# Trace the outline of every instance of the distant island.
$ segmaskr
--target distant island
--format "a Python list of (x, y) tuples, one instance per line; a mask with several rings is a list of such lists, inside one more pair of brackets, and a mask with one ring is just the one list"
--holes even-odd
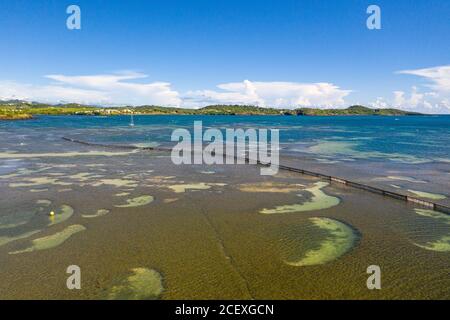
[(197, 109), (166, 107), (149, 105), (141, 106), (106, 107), (92, 106), (71, 103), (54, 105), (16, 100), (10, 100), (8, 101), (0, 101), (0, 120), (20, 120), (31, 119), (37, 115), (84, 115), (103, 116), (126, 115), (132, 114), (139, 115), (275, 115), (298, 116), (330, 116), (363, 115), (398, 116), (413, 115), (422, 115), (419, 113), (406, 111), (395, 109), (372, 109), (364, 106), (358, 105), (351, 106), (345, 109), (331, 109), (309, 108), (287, 109), (268, 108), (249, 105), (212, 105)]

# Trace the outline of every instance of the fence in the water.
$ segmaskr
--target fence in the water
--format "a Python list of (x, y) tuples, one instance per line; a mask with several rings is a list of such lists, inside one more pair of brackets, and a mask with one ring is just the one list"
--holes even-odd
[[(450, 214), (450, 207), (414, 197), (390, 191), (364, 184), (336, 177), (323, 174), (302, 169), (284, 165), (279, 165), (279, 169), (316, 177), (332, 182), (339, 183), (351, 187), (371, 192), (377, 194), (395, 199), (402, 200), (416, 205), (447, 214)], [(125, 149), (153, 151), (166, 151), (170, 152), (172, 148), (156, 147), (142, 147), (130, 145), (107, 144), (93, 143), (70, 138), (63, 137), (64, 140), (84, 145), (99, 147)], [(258, 165), (268, 166), (269, 165), (258, 160), (256, 160)], [(244, 158), (248, 163), (249, 159)], [(235, 155), (234, 158), (238, 158)], [(225, 158), (226, 154), (224, 154)]]
[(384, 196), (408, 202), (437, 211), (448, 214), (450, 214), (450, 207), (432, 202), (413, 197), (395, 192), (390, 191), (364, 184), (336, 177), (326, 175), (297, 168), (287, 166), (281, 165), (278, 167), (282, 170), (286, 170), (320, 178), (332, 182), (343, 184), (347, 186), (368, 191), (374, 193)]

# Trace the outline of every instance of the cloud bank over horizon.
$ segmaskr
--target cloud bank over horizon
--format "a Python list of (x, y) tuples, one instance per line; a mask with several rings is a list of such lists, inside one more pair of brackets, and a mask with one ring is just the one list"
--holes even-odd
[(40, 85), (24, 84), (12, 81), (0, 81), (0, 99), (15, 99), (53, 103), (60, 103), (71, 102), (83, 104), (108, 105), (130, 105), (151, 104), (169, 106), (178, 106), (182, 102), (177, 91), (173, 90), (170, 83), (164, 82), (154, 82), (146, 83), (132, 82), (135, 80), (141, 80), (147, 78), (145, 74), (133, 72), (124, 72), (115, 74), (90, 75), (84, 76), (48, 75), (44, 77), (55, 82), (45, 85)]
[(238, 104), (257, 105), (263, 107), (288, 108), (305, 107), (311, 106), (320, 107), (337, 107), (346, 105), (344, 99), (351, 91), (349, 90), (343, 90), (331, 83), (306, 83), (284, 82), (253, 82), (245, 79), (243, 82), (237, 82), (221, 84), (216, 87), (222, 91), (207, 90), (189, 91), (184, 97), (185, 104), (201, 105), (230, 103), (228, 104)]
[[(266, 82), (245, 80), (241, 82), (231, 82), (217, 85), (215, 90), (191, 90), (182, 94), (173, 88), (172, 84), (168, 82), (147, 82), (148, 75), (141, 73), (128, 71), (118, 73), (77, 76), (70, 76), (59, 74), (54, 74), (44, 76), (50, 83), (41, 85), (27, 84), (14, 81), (0, 80), (0, 100), (15, 99), (48, 103), (74, 103), (113, 106), (118, 105), (157, 105), (177, 107), (193, 108), (216, 104), (228, 104), (257, 105), (263, 107), (286, 108), (310, 107), (327, 108), (342, 108), (351, 104), (346, 100), (353, 91), (349, 89), (342, 89), (338, 85), (326, 82), (310, 83), (286, 82)], [(427, 83), (412, 87), (409, 93), (398, 89), (393, 91), (391, 97), (378, 97), (375, 101), (366, 103), (371, 107), (380, 108), (395, 108), (428, 113), (450, 113), (450, 65), (429, 68), (398, 71), (396, 75), (407, 75), (419, 77)]]
[(212, 104), (244, 104), (258, 105), (262, 107), (293, 108), (306, 106), (325, 107), (345, 106), (344, 98), (352, 91), (342, 89), (331, 83), (262, 82), (246, 81), (220, 84), (216, 87), (221, 91), (209, 90), (203, 90), (189, 91), (183, 95), (173, 89), (171, 83), (161, 82), (141, 83), (137, 81), (147, 78), (146, 74), (131, 72), (124, 72), (115, 74), (90, 75), (84, 76), (46, 75), (45, 78), (54, 81), (46, 85), (36, 85), (19, 83), (14, 81), (0, 81), (0, 99), (15, 99), (53, 103), (73, 102), (83, 104), (114, 105), (152, 105), (175, 106), (190, 108), (200, 107)]
[(427, 81), (428, 84), (422, 85), (422, 89), (414, 85), (409, 93), (399, 90), (393, 92), (394, 96), (392, 106), (399, 108), (408, 108), (412, 110), (430, 113), (450, 113), (450, 65), (412, 70), (405, 70), (397, 72), (397, 74), (418, 76)]

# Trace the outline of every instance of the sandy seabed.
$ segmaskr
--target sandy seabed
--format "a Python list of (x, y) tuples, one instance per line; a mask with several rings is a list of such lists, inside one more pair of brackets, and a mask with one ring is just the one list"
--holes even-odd
[[(445, 216), (424, 211), (402, 202), (293, 173), (281, 172), (275, 176), (261, 176), (259, 167), (247, 165), (201, 166), (174, 166), (166, 153), (138, 152), (109, 152), (84, 148), (66, 154), (19, 157), (21, 166), (0, 176), (1, 207), (0, 218), (0, 299), (344, 299), (450, 299), (450, 252), (448, 246), (450, 226)], [(370, 265), (379, 265), (382, 273), (382, 290), (367, 290), (367, 269)], [(82, 290), (68, 290), (66, 268), (74, 264), (81, 268)], [(8, 153), (8, 161), (14, 158), (13, 153)]]

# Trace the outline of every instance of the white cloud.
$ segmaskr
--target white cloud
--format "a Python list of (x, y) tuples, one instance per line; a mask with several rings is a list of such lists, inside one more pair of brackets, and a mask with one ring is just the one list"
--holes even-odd
[(118, 74), (113, 74), (82, 76), (48, 75), (45, 77), (56, 82), (46, 85), (39, 85), (23, 84), (12, 81), (0, 81), (0, 99), (19, 99), (46, 102), (72, 102), (88, 104), (103, 104), (107, 105), (122, 104), (140, 105), (151, 104), (169, 106), (178, 106), (181, 102), (178, 92), (171, 89), (171, 84), (163, 82), (143, 83), (130, 82), (132, 80), (145, 79), (147, 75), (131, 72), (126, 72)]
[(413, 70), (406, 70), (395, 72), (398, 74), (412, 75), (424, 78), (428, 83), (420, 87), (416, 86), (412, 86), (409, 92), (398, 90), (393, 92), (391, 99), (386, 99), (379, 97), (373, 102), (369, 103), (370, 106), (378, 108), (388, 108), (390, 107), (419, 112), (439, 114), (445, 114), (450, 113), (450, 66), (439, 66), (435, 67)]
[(178, 92), (172, 89), (170, 83), (161, 82), (145, 83), (131, 82), (135, 80), (145, 79), (147, 75), (131, 72), (125, 72), (117, 74), (91, 75), (85, 76), (48, 75), (44, 77), (54, 82), (47, 85), (36, 85), (26, 84), (10, 81), (0, 81), (0, 99), (19, 99), (46, 102), (73, 102), (87, 104), (118, 105), (128, 104), (135, 105), (151, 104), (169, 106), (199, 107), (210, 104), (248, 104), (284, 108), (305, 106), (326, 107), (344, 106), (344, 99), (350, 92), (329, 83), (260, 82), (252, 82), (247, 80), (240, 82), (221, 84), (217, 86), (221, 91), (208, 90), (188, 91), (182, 99)]
[(189, 91), (183, 98), (185, 106), (194, 105), (202, 106), (210, 104), (247, 104), (271, 107), (284, 108), (290, 108), (307, 106), (324, 107), (336, 107), (343, 106), (345, 102), (344, 98), (352, 91), (340, 89), (339, 87), (329, 83), (306, 83), (284, 82), (254, 82), (246, 80), (242, 82), (238, 82), (221, 84), (216, 87), (222, 91), (208, 90)]
[(393, 106), (399, 108), (430, 113), (450, 113), (450, 66), (438, 66), (436, 67), (413, 70), (407, 70), (396, 72), (399, 74), (415, 75), (423, 78), (430, 83), (424, 86), (427, 90), (420, 90), (417, 86), (412, 86), (410, 94), (403, 91), (394, 91)]
[(92, 90), (87, 90), (55, 85), (49, 85), (39, 86), (28, 84), (24, 84), (12, 81), (0, 81), (0, 100), (13, 99), (17, 99), (29, 101), (52, 102), (62, 102), (64, 101), (69, 102), (88, 103), (92, 101), (107, 101), (107, 97), (103, 92)]
[(431, 111), (434, 109), (438, 109), (440, 108), (439, 104), (434, 104), (431, 102), (436, 96), (436, 94), (432, 92), (419, 93), (417, 87), (412, 87), (411, 91), (408, 98), (404, 91), (394, 91), (394, 106), (404, 108), (408, 107), (413, 110), (424, 109), (423, 111)]
[(379, 97), (373, 102), (369, 103), (369, 106), (376, 108), (394, 108), (425, 113), (438, 114), (445, 114), (450, 112), (450, 100), (441, 96), (435, 92), (419, 92), (417, 87), (413, 86), (410, 92), (400, 91), (394, 91), (392, 99), (389, 100)]
[(402, 74), (406, 74), (418, 76), (422, 77), (430, 81), (432, 83), (428, 87), (435, 91), (442, 93), (450, 93), (450, 65), (445, 66), (440, 66), (429, 68), (420, 69), (412, 70), (403, 70), (396, 73)]
[[(73, 102), (85, 104), (114, 105), (139, 105), (150, 104), (168, 106), (199, 107), (212, 104), (247, 104), (280, 108), (313, 107), (327, 108), (332, 107), (347, 107), (345, 99), (352, 91), (343, 89), (333, 83), (262, 82), (245, 80), (246, 81), (219, 84), (215, 90), (203, 90), (189, 91), (183, 95), (173, 89), (170, 83), (164, 82), (146, 82), (147, 75), (128, 71), (119, 73), (79, 76), (69, 76), (60, 74), (46, 75), (48, 83), (41, 85), (20, 83), (15, 81), (0, 81), (0, 99), (18, 99), (52, 103)], [(379, 97), (373, 102), (368, 104), (373, 107), (382, 108), (393, 107), (408, 110), (431, 113), (450, 113), (450, 65), (422, 69), (398, 71), (396, 74), (411, 75), (423, 78), (427, 83), (420, 86), (413, 86), (409, 92), (396, 90), (391, 97)]]
[[(387, 101), (382, 97), (377, 97), (375, 101), (370, 103), (369, 102), (369, 106), (376, 109), (380, 109), (389, 108), (391, 107), (388, 101)], [(359, 104), (358, 102), (357, 104)]]

